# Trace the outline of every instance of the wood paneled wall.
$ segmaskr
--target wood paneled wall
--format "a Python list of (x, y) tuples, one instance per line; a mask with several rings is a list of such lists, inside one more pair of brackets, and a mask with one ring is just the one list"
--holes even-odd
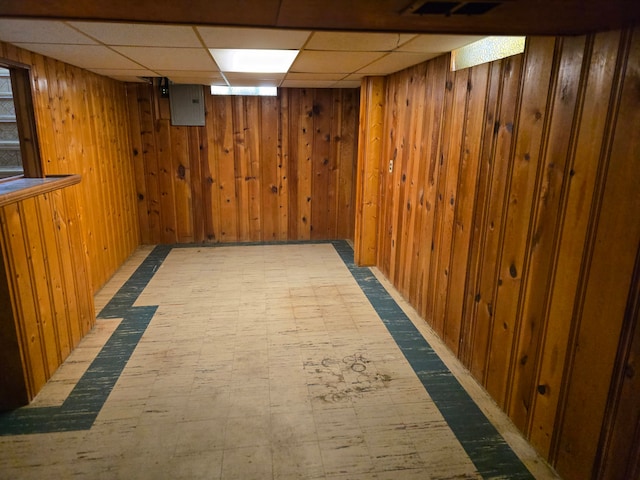
[(157, 90), (147, 85), (130, 85), (128, 89), (131, 132), (142, 243), (269, 241), (318, 239), (353, 238), (355, 165), (357, 151), (358, 89), (281, 89), (277, 97), (217, 97), (206, 92), (206, 125), (202, 127), (170, 126), (168, 100), (157, 98)]
[[(445, 56), (388, 77), (386, 83), (384, 138), (381, 153), (377, 250), (377, 265), (405, 295), (531, 441), (566, 479), (605, 478), (638, 478), (640, 418), (638, 372), (638, 250), (640, 240), (640, 30), (561, 38), (528, 38), (525, 54), (455, 72), (449, 71), (449, 60)], [(363, 95), (363, 110), (374, 111), (380, 105)]]
[(94, 307), (78, 212), (76, 187), (68, 187), (0, 207), (0, 246), (2, 253), (0, 260), (0, 299), (3, 307), (0, 313), (0, 357), (3, 361), (0, 376), (0, 410), (22, 406), (30, 401), (95, 323)]
[(138, 245), (140, 236), (136, 209), (134, 175), (131, 154), (126, 94), (124, 84), (40, 55), (0, 42), (0, 57), (30, 66), (35, 114), (44, 174), (81, 174), (82, 183), (72, 189), (78, 196), (77, 202), (83, 234), (83, 247), (89, 254), (91, 287), (94, 292), (102, 286)]

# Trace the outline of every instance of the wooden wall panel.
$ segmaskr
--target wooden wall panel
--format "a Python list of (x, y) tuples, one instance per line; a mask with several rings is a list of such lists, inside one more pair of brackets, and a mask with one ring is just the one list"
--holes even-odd
[(640, 366), (640, 249), (636, 258), (632, 283), (633, 287), (628, 299), (625, 311), (623, 327), (618, 350), (605, 416), (605, 427), (601, 432), (595, 469), (598, 478), (613, 478), (636, 479), (640, 478), (640, 403), (638, 397), (640, 377), (637, 373)]
[(90, 286), (77, 205), (74, 200), (77, 194), (69, 188), (35, 196), (0, 208), (0, 243), (2, 251), (2, 277), (0, 281), (0, 296), (3, 300), (2, 331), (3, 373), (0, 377), (0, 409), (16, 408), (31, 400), (95, 323), (93, 296)]
[(385, 85), (385, 77), (368, 77), (363, 80), (361, 88), (361, 107), (359, 121), (359, 140), (356, 193), (355, 236), (354, 243), (354, 257), (357, 264), (368, 266), (375, 265), (377, 256), (377, 236), (379, 203), (380, 171), (382, 167), (383, 121)]
[(563, 405), (565, 412), (560, 433), (563, 441), (557, 444), (557, 463), (559, 470), (572, 472), (569, 478), (583, 478), (591, 473), (597, 446), (592, 439), (599, 436), (604, 418), (608, 395), (625, 316), (625, 311), (629, 297), (635, 261), (640, 240), (640, 222), (637, 217), (640, 210), (640, 154), (640, 136), (637, 127), (640, 121), (640, 28), (630, 37), (623, 37), (620, 49), (621, 63), (620, 94), (611, 104), (619, 109), (615, 118), (611, 139), (607, 152), (606, 182), (594, 200), (598, 208), (594, 213), (595, 221), (591, 245), (585, 259), (581, 304), (574, 316), (578, 318), (570, 348), (571, 362), (566, 373), (566, 392)]
[[(77, 197), (76, 201), (82, 227), (80, 248), (88, 255), (90, 268), (89, 281), (93, 292), (100, 288), (139, 244), (140, 234), (135, 199), (137, 181), (132, 161), (128, 111), (129, 107), (124, 84), (43, 56), (0, 42), (0, 57), (30, 65), (35, 114), (44, 174), (49, 175), (78, 173), (82, 176), (81, 184), (70, 189)], [(138, 155), (132, 155), (135, 163), (144, 148), (144, 135), (140, 133), (134, 143)]]
[(141, 238), (150, 243), (265, 241), (346, 238), (353, 238), (355, 181), (354, 175), (357, 150), (357, 113), (359, 109), (357, 90), (281, 89), (278, 97), (223, 97), (206, 95), (206, 127), (172, 127), (155, 96), (157, 92), (151, 86), (129, 84), (127, 90), (131, 112), (131, 134), (134, 160)]
[[(380, 176), (377, 252), (377, 264), (493, 396), (535, 446), (567, 478), (633, 478), (639, 467), (633, 446), (638, 436), (637, 386), (634, 378), (637, 341), (637, 259), (640, 243), (640, 184), (639, 75), (640, 29), (562, 38), (528, 38), (524, 54), (450, 73), (446, 56), (387, 77), (382, 154), (369, 157), (363, 148), (358, 173), (378, 169)], [(362, 111), (372, 111), (374, 97), (363, 96)], [(627, 463), (613, 465), (618, 451)], [(393, 172), (388, 171), (388, 159), (394, 159)]]

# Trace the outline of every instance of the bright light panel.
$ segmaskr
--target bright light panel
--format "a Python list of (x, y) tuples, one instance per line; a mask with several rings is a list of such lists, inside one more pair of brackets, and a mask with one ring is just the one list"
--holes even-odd
[(257, 86), (215, 86), (211, 86), (211, 95), (232, 95), (255, 96), (277, 96), (277, 87), (261, 86), (263, 87)]
[(286, 73), (289, 69), (298, 54), (298, 50), (278, 50), (256, 49), (209, 49), (221, 72), (271, 73)]
[(524, 52), (525, 44), (525, 37), (515, 37), (491, 36), (452, 51), (451, 60), (451, 69), (454, 71), (493, 61)]

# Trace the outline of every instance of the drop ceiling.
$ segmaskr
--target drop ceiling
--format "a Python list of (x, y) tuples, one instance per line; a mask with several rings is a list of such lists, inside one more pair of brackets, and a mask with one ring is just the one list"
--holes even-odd
[[(0, 18), (0, 40), (118, 80), (130, 82), (142, 81), (146, 77), (167, 77), (174, 83), (213, 85), (350, 88), (359, 86), (361, 78), (366, 75), (386, 75), (419, 63), (482, 38), (471, 35), (441, 35), (377, 32), (328, 32), (324, 31), (193, 25), (180, 25)], [(301, 51), (287, 74), (221, 72), (208, 50), (218, 48), (296, 49)]]

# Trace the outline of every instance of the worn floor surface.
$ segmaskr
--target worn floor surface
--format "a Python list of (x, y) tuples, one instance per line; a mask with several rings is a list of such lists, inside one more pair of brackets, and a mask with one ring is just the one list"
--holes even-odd
[(353, 266), (351, 249), (344, 241), (315, 244), (140, 248), (96, 297), (97, 324), (29, 407), (0, 416), (0, 479), (78, 478), (99, 479), (411, 479), (556, 478), (460, 365), (447, 352), (420, 319), (376, 271)]

